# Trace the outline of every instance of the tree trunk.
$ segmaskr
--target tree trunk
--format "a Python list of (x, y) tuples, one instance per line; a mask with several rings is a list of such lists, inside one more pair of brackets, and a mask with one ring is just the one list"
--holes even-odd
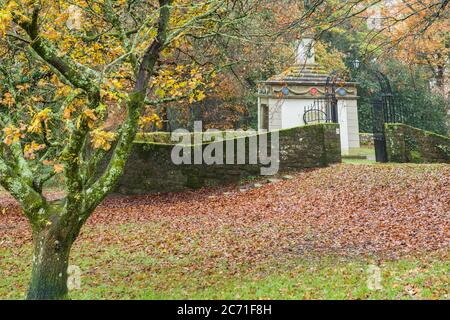
[(69, 257), (72, 241), (68, 241), (66, 237), (61, 236), (61, 232), (56, 232), (53, 230), (43, 230), (34, 234), (34, 250), (33, 254), (31, 282), (28, 290), (27, 299), (32, 300), (55, 300), (68, 299), (67, 277), (68, 278), (67, 272)]

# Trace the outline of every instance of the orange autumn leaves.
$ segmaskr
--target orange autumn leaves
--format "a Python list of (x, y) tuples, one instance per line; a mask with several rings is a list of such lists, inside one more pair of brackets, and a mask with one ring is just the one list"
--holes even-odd
[(10, 92), (6, 92), (3, 97), (4, 98), (0, 99), (0, 104), (2, 104), (8, 107), (8, 108), (12, 108), (13, 107), (15, 103), (15, 99)]

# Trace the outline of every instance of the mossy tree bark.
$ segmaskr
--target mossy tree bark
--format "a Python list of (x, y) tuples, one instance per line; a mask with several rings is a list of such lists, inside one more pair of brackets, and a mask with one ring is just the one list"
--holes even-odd
[(34, 249), (32, 265), (32, 274), (28, 292), (27, 299), (34, 300), (45, 300), (64, 299), (68, 297), (67, 278), (68, 278), (67, 271), (69, 263), (69, 256), (72, 243), (65, 235), (60, 232), (55, 232), (43, 230), (34, 235)]
[[(43, 299), (47, 300), (68, 299), (68, 291), (67, 284), (68, 276), (67, 272), (69, 264), (69, 257), (71, 248), (79, 233), (85, 220), (79, 218), (83, 216), (81, 211), (67, 205), (67, 201), (55, 203), (40, 211), (35, 215), (32, 221), (33, 239), (32, 275), (26, 299), (39, 300)], [(46, 218), (39, 218), (41, 216)]]

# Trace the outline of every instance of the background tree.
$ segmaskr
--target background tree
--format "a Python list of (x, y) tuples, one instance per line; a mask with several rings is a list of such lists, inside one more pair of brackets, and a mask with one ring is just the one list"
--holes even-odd
[(382, 14), (385, 20), (383, 26), (380, 30), (381, 36), (376, 39), (378, 46), (389, 48), (383, 52), (393, 54), (398, 59), (411, 66), (424, 66), (431, 74), (441, 94), (447, 95), (444, 86), (447, 66), (449, 61), (449, 36), (450, 26), (448, 20), (449, 16), (448, 5), (449, 1), (426, 0), (414, 1), (392, 1), (389, 5), (385, 6)]

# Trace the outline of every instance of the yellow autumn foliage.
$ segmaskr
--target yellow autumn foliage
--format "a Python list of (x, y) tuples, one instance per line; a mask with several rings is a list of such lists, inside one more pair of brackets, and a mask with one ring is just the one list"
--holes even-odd
[(110, 150), (111, 146), (111, 144), (116, 138), (116, 134), (117, 133), (104, 131), (100, 129), (96, 129), (92, 131), (91, 136), (91, 142), (94, 148), (96, 149), (100, 149), (100, 148), (106, 151)]
[(155, 124), (157, 128), (162, 128), (163, 124), (162, 120), (161, 119), (158, 115), (153, 113), (153, 114), (142, 116), (140, 117), (139, 122), (139, 126), (142, 130), (143, 129), (148, 125), (151, 124)]
[(42, 128), (42, 124), (46, 125), (50, 115), (51, 115), (52, 111), (50, 108), (46, 108), (35, 114), (28, 129), (28, 132), (33, 133), (40, 134), (44, 128)]

